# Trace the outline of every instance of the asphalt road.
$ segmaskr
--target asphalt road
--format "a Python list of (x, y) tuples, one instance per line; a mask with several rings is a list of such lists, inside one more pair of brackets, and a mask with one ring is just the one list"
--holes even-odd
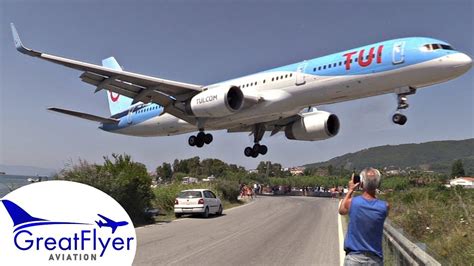
[(184, 218), (168, 223), (154, 225), (137, 229), (138, 245), (134, 265), (339, 265), (339, 252), (337, 212), (337, 200), (326, 198), (300, 197), (260, 197), (246, 205), (225, 211), (223, 216), (205, 219), (201, 218)]

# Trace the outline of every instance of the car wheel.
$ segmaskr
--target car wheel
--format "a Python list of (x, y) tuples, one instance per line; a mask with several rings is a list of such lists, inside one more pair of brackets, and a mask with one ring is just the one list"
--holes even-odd
[(175, 213), (175, 217), (177, 218), (181, 218), (182, 216), (182, 214), (180, 213)]
[(217, 213), (215, 213), (219, 216), (222, 215), (223, 211), (223, 208), (221, 204), (219, 207), (219, 209)]
[(203, 218), (208, 218), (209, 216), (209, 209), (207, 206), (203, 214), (202, 215)]

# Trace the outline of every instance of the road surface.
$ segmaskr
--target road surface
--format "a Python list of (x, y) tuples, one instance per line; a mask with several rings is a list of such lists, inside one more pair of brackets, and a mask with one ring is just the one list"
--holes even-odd
[(326, 198), (302, 197), (260, 197), (246, 205), (225, 211), (223, 216), (205, 219), (201, 218), (184, 218), (168, 223), (154, 225), (137, 229), (138, 245), (134, 265), (339, 265), (340, 254), (339, 249), (337, 213), (337, 200)]

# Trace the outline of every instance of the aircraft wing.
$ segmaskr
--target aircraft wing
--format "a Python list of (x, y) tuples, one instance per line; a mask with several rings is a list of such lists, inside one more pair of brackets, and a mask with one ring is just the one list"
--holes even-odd
[(106, 221), (106, 223), (114, 223), (114, 221), (100, 214), (97, 214), (98, 216)]
[[(271, 136), (275, 135), (276, 134), (285, 128), (286, 126), (295, 121), (301, 117), (300, 114), (295, 114), (297, 115), (292, 115), (287, 117), (271, 121), (265, 122), (264, 124), (266, 132), (267, 131), (271, 131)], [(237, 133), (248, 132), (253, 133), (254, 125), (243, 125), (238, 127), (230, 128), (226, 131), (229, 133)]]
[(183, 110), (176, 108), (173, 104), (176, 100), (183, 101), (201, 92), (202, 86), (198, 85), (169, 80), (143, 75), (131, 72), (116, 70), (97, 65), (48, 54), (27, 48), (22, 43), (18, 33), (13, 23), (10, 23), (16, 49), (22, 53), (84, 72), (80, 77), (83, 81), (97, 87), (96, 92), (102, 89), (106, 89), (133, 99), (135, 103), (140, 101), (146, 103), (152, 102), (163, 106), (165, 111), (186, 121), (192, 120), (192, 118), (186, 115)]

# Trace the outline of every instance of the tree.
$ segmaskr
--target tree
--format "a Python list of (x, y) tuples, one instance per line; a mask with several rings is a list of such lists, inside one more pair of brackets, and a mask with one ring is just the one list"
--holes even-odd
[(459, 159), (459, 160), (454, 161), (452, 165), (451, 174), (452, 177), (460, 177), (465, 176), (465, 171), (463, 165), (462, 160)]
[(258, 174), (265, 175), (267, 170), (267, 164), (271, 164), (271, 162), (261, 161), (258, 165), (256, 171), (257, 169)]
[(167, 163), (163, 163), (162, 166), (158, 166), (156, 170), (156, 172), (157, 176), (162, 178), (162, 179), (167, 181), (171, 180), (171, 178), (173, 174), (172, 167), (171, 169), (171, 164)]
[(141, 163), (133, 162), (130, 156), (125, 154), (123, 155), (112, 154), (112, 159), (104, 157), (105, 161), (103, 165), (89, 164), (85, 161), (80, 161), (78, 166), (74, 166), (70, 169), (63, 170), (58, 178), (68, 180), (79, 182), (90, 185), (106, 193), (116, 200), (125, 210), (129, 215), (135, 224), (140, 224), (148, 221), (149, 217), (146, 216), (145, 210), (151, 207), (151, 202), (154, 197), (151, 187), (151, 177), (148, 175), (146, 167)]

